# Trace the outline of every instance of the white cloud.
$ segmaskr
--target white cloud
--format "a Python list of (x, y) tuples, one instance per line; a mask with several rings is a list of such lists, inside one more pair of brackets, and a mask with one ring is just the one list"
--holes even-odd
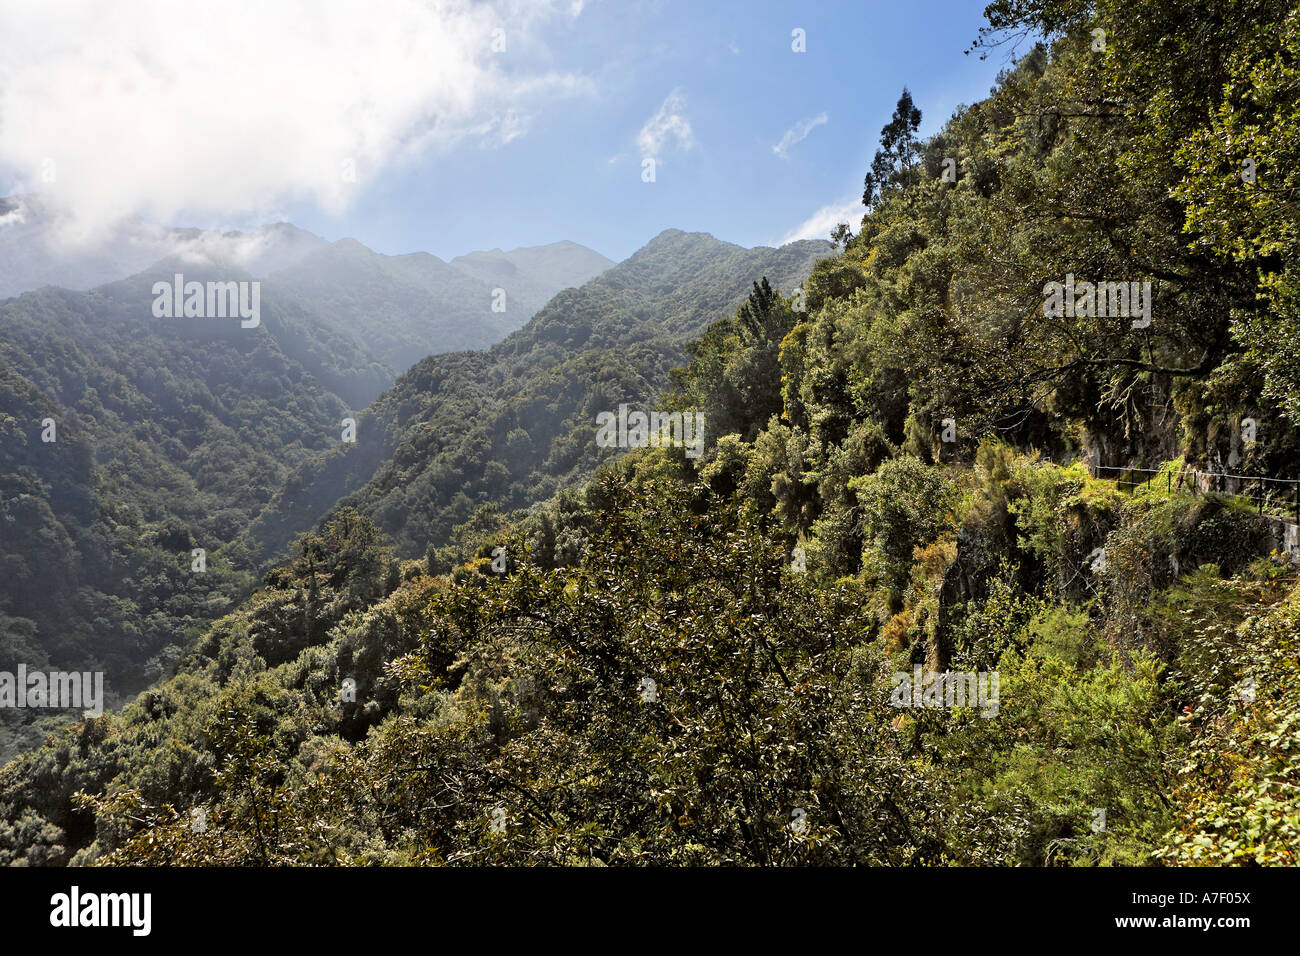
[(830, 232), (838, 223), (848, 223), (855, 232), (859, 229), (865, 210), (862, 206), (860, 196), (826, 205), (820, 208), (799, 225), (790, 231), (775, 244), (779, 246), (802, 239), (829, 239)]
[(0, 229), (9, 226), (17, 226), (22, 224), (26, 221), (25, 210), (23, 204), (15, 204), (6, 211), (0, 211)]
[[(590, 91), (586, 78), (538, 66), (536, 34), (551, 16), (577, 15), (582, 4), (555, 0), (367, 0), (190, 0), (135, 0), (127, 5), (75, 0), (52, 3), (0, 0), (0, 182), (12, 181), (17, 191), (37, 191), (73, 210), (81, 222), (106, 225), (132, 212), (166, 220), (181, 211), (252, 214), (307, 200), (330, 212), (340, 212), (367, 181), (426, 152), (465, 143), (495, 147), (524, 134), (531, 116), (545, 102)], [(492, 31), (505, 30), (507, 52), (492, 53)], [(349, 161), (355, 170), (354, 183), (342, 172)], [(53, 160), (54, 182), (41, 174)]]
[(790, 129), (786, 131), (779, 143), (772, 147), (773, 152), (783, 159), (787, 158), (788, 151), (791, 147), (805, 139), (813, 129), (828, 122), (829, 116), (825, 111), (814, 117), (801, 120)]
[(654, 157), (659, 155), (665, 146), (671, 141), (676, 148), (685, 151), (694, 147), (694, 138), (691, 126), (684, 114), (685, 102), (680, 90), (674, 89), (655, 113), (646, 122), (638, 135), (638, 143), (643, 157)]

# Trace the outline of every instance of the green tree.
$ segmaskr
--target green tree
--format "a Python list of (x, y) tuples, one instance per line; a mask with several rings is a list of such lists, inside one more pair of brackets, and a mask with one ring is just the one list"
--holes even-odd
[(886, 190), (897, 187), (904, 188), (915, 183), (920, 157), (920, 146), (917, 135), (922, 117), (921, 110), (914, 105), (910, 92), (904, 87), (891, 119), (881, 130), (880, 149), (876, 152), (864, 182), (863, 205), (871, 209)]

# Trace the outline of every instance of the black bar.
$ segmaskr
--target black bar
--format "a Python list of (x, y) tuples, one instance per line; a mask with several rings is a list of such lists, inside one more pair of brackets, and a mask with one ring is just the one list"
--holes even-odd
[[(590, 939), (616, 940), (634, 928), (651, 935), (664, 923), (663, 900), (672, 900), (670, 926), (687, 927), (701, 949), (716, 941), (737, 950), (752, 939), (776, 950), (778, 936), (807, 945), (807, 917), (820, 912), (843, 924), (865, 909), (905, 914), (921, 899), (959, 899), (974, 913), (1005, 913), (1010, 900), (1016, 916), (1004, 935), (1025, 940), (1060, 938), (1176, 943), (1208, 937), (1228, 952), (1291, 931), (1300, 873), (1296, 868), (1024, 868), (690, 869), (584, 868), (535, 870), (443, 868), (399, 869), (375, 868), (345, 869), (0, 869), (0, 892), (5, 897), (7, 929), (25, 943), (49, 942), (75, 951), (88, 944), (130, 951), (138, 945), (192, 944), (198, 934), (212, 943), (267, 950), (284, 941), (305, 952), (320, 942), (331, 951), (362, 952), (374, 944), (377, 925), (424, 919), (435, 932), (443, 915), (464, 926), (492, 927), (495, 942), (504, 950), (516, 941), (535, 946), (540, 926), (560, 934), (570, 927), (557, 921), (557, 911), (568, 911), (572, 930)], [(57, 895), (70, 895), (74, 885), (82, 901), (92, 894), (149, 893), (149, 935), (137, 937), (130, 926), (51, 926)], [(722, 900), (738, 898), (787, 901), (775, 919), (740, 919)], [(903, 916), (899, 925), (925, 938), (925, 922)], [(1206, 929), (1177, 922), (1191, 918), (1212, 922)], [(958, 922), (946, 925), (945, 939), (957, 934)], [(1127, 923), (1134, 918), (1155, 920), (1146, 926)]]

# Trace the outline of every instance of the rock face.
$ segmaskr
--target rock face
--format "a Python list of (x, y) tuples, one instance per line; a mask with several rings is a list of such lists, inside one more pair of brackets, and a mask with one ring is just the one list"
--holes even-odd
[(1269, 537), (1273, 550), (1284, 556), (1293, 564), (1300, 565), (1300, 525), (1292, 520), (1270, 516), (1263, 516), (1268, 525)]
[[(926, 654), (927, 665), (933, 670), (947, 670), (955, 649), (951, 634), (952, 622), (962, 606), (972, 601), (981, 601), (988, 596), (990, 584), (1001, 568), (1003, 559), (1016, 556), (1016, 539), (1014, 522), (1004, 508), (998, 508), (993, 514), (993, 519), (982, 521), (977, 527), (969, 525), (958, 530), (956, 559), (945, 570), (938, 592), (938, 612)], [(1017, 572), (1024, 579), (1031, 574), (1022, 561)]]
[[(1117, 597), (1105, 567), (1131, 583), (1139, 580), (1151, 585), (1168, 586), (1175, 577), (1205, 564), (1215, 564), (1223, 575), (1235, 575), (1254, 560), (1275, 553), (1300, 566), (1300, 524), (1289, 518), (1256, 514), (1238, 507), (1223, 495), (1212, 493), (1183, 499), (1187, 505), (1168, 530), (1157, 534), (1125, 521), (1121, 513), (1107, 508), (1094, 508), (1080, 501), (1071, 503), (1061, 516), (1060, 553), (1054, 561), (1020, 548), (1014, 518), (1002, 505), (991, 509), (958, 530), (955, 557), (946, 568), (933, 596), (938, 611), (931, 617), (925, 642), (914, 649), (914, 663), (923, 663), (931, 670), (947, 670), (956, 649), (951, 626), (963, 616), (965, 604), (987, 600), (993, 581), (1009, 567), (1014, 568), (1017, 586), (1029, 594), (1046, 583), (1071, 603), (1080, 603), (1097, 594), (1107, 601)], [(1135, 543), (1144, 549), (1132, 564)]]

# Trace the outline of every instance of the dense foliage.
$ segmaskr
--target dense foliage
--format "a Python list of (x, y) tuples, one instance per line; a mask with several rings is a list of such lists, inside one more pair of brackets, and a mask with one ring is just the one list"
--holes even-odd
[[(424, 255), (385, 258), (349, 240), (331, 245), (311, 237), (319, 246), (270, 276), (262, 288), (262, 323), (246, 330), (235, 321), (154, 318), (152, 282), (182, 272), (191, 280), (228, 277), (229, 267), (178, 259), (161, 262), (141, 275), (81, 294), (51, 287), (0, 304), (0, 594), (0, 671), (13, 672), (17, 664), (104, 671), (113, 700), (134, 693), (173, 669), (181, 653), (210, 623), (249, 594), (258, 560), (241, 541), (249, 526), (298, 467), (342, 443), (344, 421), (393, 382), (393, 371), (434, 350), (489, 345), (517, 327), (567, 281), (585, 281), (609, 264), (603, 257), (572, 243), (475, 255), (461, 268)], [(6, 710), (0, 714), (0, 758), (39, 741), (51, 718)], [(505, 312), (492, 313), (492, 290), (506, 290)], [(204, 571), (192, 571), (194, 548), (206, 551)], [(287, 531), (297, 535), (320, 515), (313, 512)], [(56, 423), (52, 441), (42, 440), (47, 419)], [(275, 264), (275, 247), (269, 243), (264, 266)]]
[[(986, 48), (1023, 32), (1040, 36), (983, 102), (959, 111), (935, 138), (915, 141), (919, 107), (904, 97), (869, 172), (860, 231), (836, 230), (843, 254), (823, 259), (796, 248), (785, 265), (813, 269), (805, 285), (771, 267), (772, 250), (734, 262), (730, 287), (711, 271), (673, 266), (704, 239), (670, 233), (584, 289), (562, 294), (527, 327), (489, 352), (429, 359), (413, 368), (367, 417), (372, 443), (312, 465), (274, 503), (309, 512), (356, 488), (242, 603), (193, 644), (179, 671), (120, 712), (80, 722), (0, 770), (0, 863), (259, 864), (1295, 864), (1300, 815), (1295, 755), (1300, 580), (1281, 517), (1186, 481), (1189, 465), (1294, 474), (1296, 383), (1282, 358), (1296, 349), (1288, 317), (1293, 243), (1290, 172), (1262, 151), (1254, 183), (1238, 177), (1240, 136), (1285, 156), (1294, 126), (1288, 88), (1297, 13), (1291, 4), (1002, 0), (990, 6)], [(653, 447), (605, 461), (595, 448), (591, 412), (654, 397), (670, 408), (707, 412), (707, 454)], [(1135, 327), (1130, 316), (1044, 315), (1045, 284), (1067, 277), (1154, 283), (1152, 324)], [(898, 680), (920, 672), (998, 676), (994, 698), (922, 708), (897, 699)], [(1086, 464), (1161, 466), (1160, 480), (1122, 485), (1094, 477)]]
[(580, 288), (561, 292), (524, 327), (487, 351), (429, 356), (408, 372), (358, 419), (357, 445), (333, 450), (294, 475), (253, 529), (258, 553), (274, 557), (301, 530), (342, 500), (373, 519), (407, 558), (453, 544), (455, 529), (485, 507), (506, 510), (531, 506), (590, 476), (598, 465), (619, 452), (594, 446), (592, 426), (598, 413), (617, 410), (620, 404), (650, 409), (684, 355), (683, 347), (717, 317), (741, 304), (755, 279), (766, 275), (779, 288), (793, 290), (831, 245), (820, 241), (795, 242), (779, 249), (745, 249), (702, 234), (669, 230), (615, 267)]
[[(344, 378), (328, 370), (352, 365), (351, 380), (368, 373), (346, 346), (269, 306), (259, 329), (153, 319), (149, 279), (141, 277), (84, 294), (49, 288), (0, 305), (0, 559), (0, 670), (13, 672), (17, 664), (103, 671), (110, 693), (133, 693), (172, 669), (183, 647), (252, 589), (251, 560), (236, 540), (298, 462), (338, 441), (348, 404), (324, 382), (344, 390)], [(36, 713), (3, 712), (5, 729)], [(204, 572), (192, 571), (194, 548), (206, 551)]]

